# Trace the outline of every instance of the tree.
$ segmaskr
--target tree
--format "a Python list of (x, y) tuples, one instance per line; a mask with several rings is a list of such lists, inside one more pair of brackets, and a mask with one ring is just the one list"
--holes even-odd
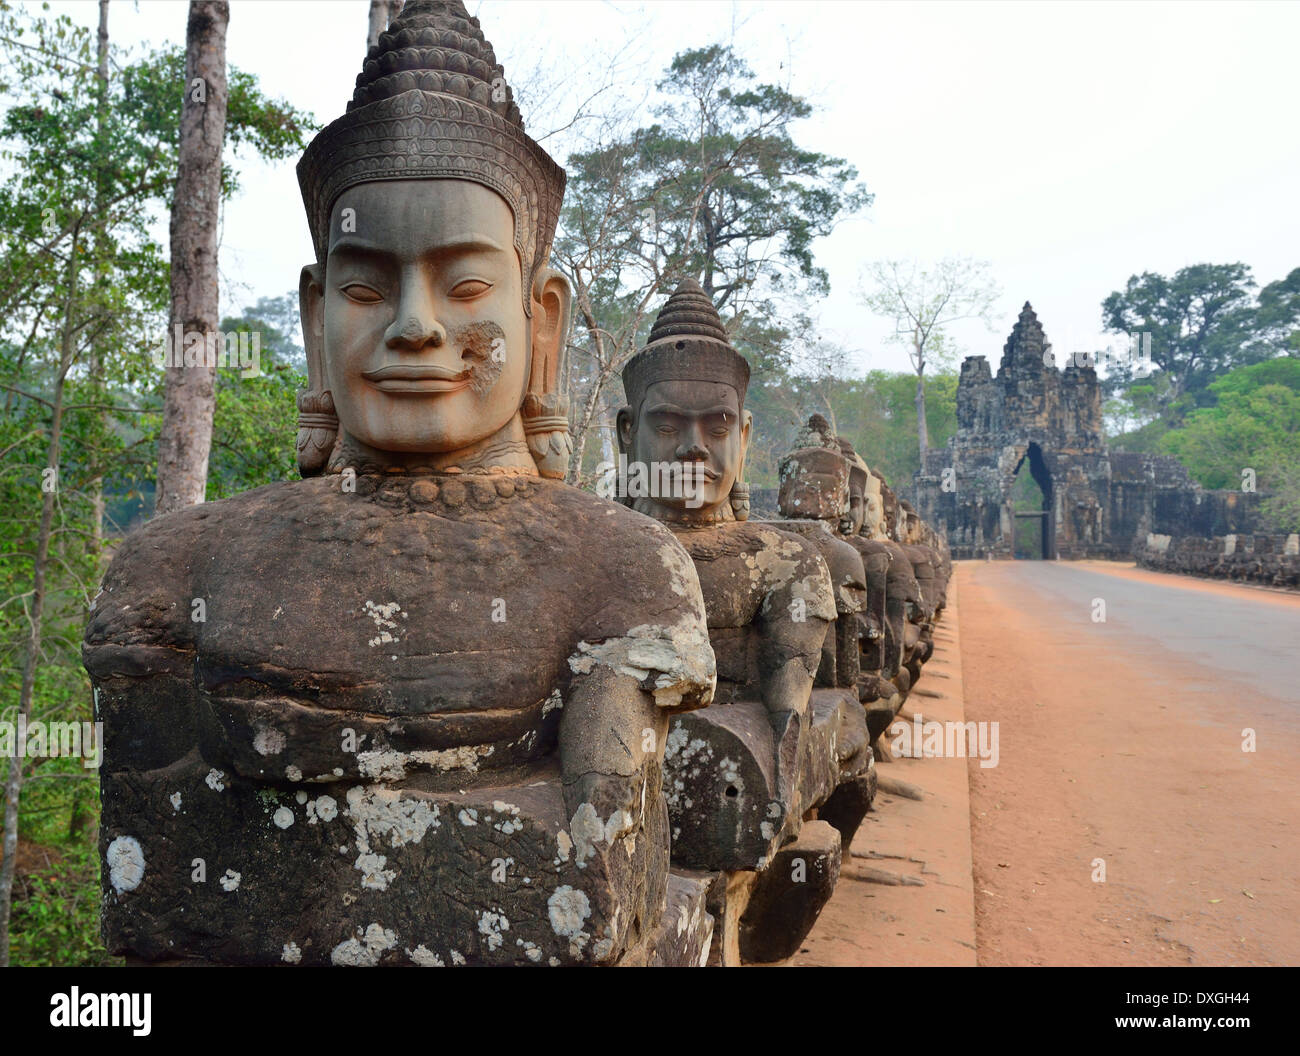
[(403, 6), (403, 0), (370, 0), (368, 24), (367, 45), (368, 49), (376, 46), (380, 35), (400, 13)]
[(1255, 321), (1255, 330), (1257, 338), (1263, 345), (1262, 353), (1269, 355), (1285, 354), (1293, 357), (1300, 356), (1300, 268), (1295, 268), (1283, 279), (1269, 284), (1261, 289), (1258, 296)]
[[(1129, 335), (1130, 348), (1138, 335), (1150, 334), (1150, 360), (1162, 374), (1149, 382), (1162, 416), (1174, 421), (1194, 405), (1216, 376), (1235, 366), (1265, 358), (1266, 353), (1248, 347), (1257, 322), (1252, 292), (1255, 286), (1248, 265), (1236, 263), (1222, 265), (1200, 264), (1183, 268), (1170, 277), (1148, 272), (1131, 276), (1123, 290), (1112, 292), (1102, 304), (1103, 327), (1109, 332)], [(1112, 366), (1107, 373), (1107, 387), (1113, 391), (1124, 389), (1143, 376), (1133, 356)]]
[(866, 271), (871, 285), (862, 291), (861, 300), (873, 313), (893, 320), (895, 331), (892, 339), (905, 345), (916, 377), (915, 399), (919, 462), (923, 465), (929, 444), (925, 400), (925, 371), (931, 363), (950, 367), (957, 356), (947, 329), (953, 323), (968, 319), (979, 319), (992, 328), (991, 311), (1001, 292), (988, 274), (988, 264), (966, 258), (949, 258), (942, 259), (931, 268), (919, 268), (915, 262), (885, 261), (871, 264)]
[(790, 123), (811, 113), (808, 104), (775, 85), (756, 85), (751, 71), (724, 45), (678, 54), (658, 86), (669, 99), (656, 110), (660, 121), (570, 158), (570, 219), (558, 244), (575, 276), (576, 319), (586, 338), (574, 351), (595, 370), (571, 379), (585, 384), (586, 398), (576, 420), (575, 468), (581, 465), (582, 441), (596, 411), (605, 404), (604, 387), (635, 351), (649, 324), (651, 301), (685, 275), (698, 276), (729, 323), (735, 343), (749, 354), (786, 343), (790, 331), (773, 324), (780, 314), (765, 291), (795, 288), (802, 279), (810, 296), (826, 290), (826, 275), (812, 263), (811, 239), (829, 231), (840, 214), (866, 206), (871, 197), (853, 182), (857, 172), (840, 160), (800, 150), (790, 138)]
[(799, 148), (792, 135), (793, 123), (812, 114), (811, 105), (779, 85), (761, 83), (729, 46), (718, 44), (677, 54), (658, 86), (666, 100), (655, 109), (656, 123), (641, 128), (611, 120), (591, 147), (573, 153), (566, 164), (570, 180), (555, 255), (575, 284), (575, 317), (566, 373), (574, 406), (575, 449), (569, 479), (581, 479), (586, 433), (610, 408), (606, 388), (648, 332), (652, 302), (686, 276), (700, 278), (741, 350), (760, 359), (790, 340), (779, 301), (788, 306), (826, 294), (829, 279), (813, 258), (812, 241), (829, 233), (841, 217), (870, 205), (871, 198), (847, 161)]
[(1270, 493), (1262, 509), (1284, 532), (1300, 531), (1300, 385), (1300, 358), (1282, 357), (1235, 369), (1211, 383), (1206, 393), (1213, 403), (1188, 412), (1180, 427), (1166, 432), (1158, 441), (1159, 450), (1178, 457), (1197, 481), (1208, 488), (1236, 488), (1242, 485), (1242, 470), (1254, 469), (1257, 489)]
[(296, 393), (307, 386), (304, 351), (280, 327), (286, 323), (282, 309), (285, 298), (263, 298), (240, 317), (222, 319), (221, 329), (224, 334), (241, 333), (255, 336), (259, 353), (259, 374), (245, 377), (236, 366), (223, 366), (218, 370), (211, 464), (207, 485), (208, 499), (228, 497), (272, 481), (296, 479)]
[(171, 311), (168, 334), (180, 329), (186, 336), (185, 347), (173, 349), (174, 362), (167, 364), (163, 424), (158, 446), (157, 512), (165, 513), (204, 501), (215, 399), (216, 362), (201, 352), (191, 361), (190, 334), (215, 339), (219, 323), (217, 254), (223, 147), (227, 109), (226, 33), (230, 10), (225, 0), (191, 0), (187, 25), (186, 63), (177, 180), (171, 215)]
[[(108, 40), (104, 6), (97, 38), (66, 16), (54, 18), (0, 4), (0, 88), (5, 102), (0, 127), (0, 331), (0, 606), (0, 693), (4, 719), (90, 720), (89, 686), (80, 662), (80, 642), (101, 564), (101, 501), (134, 475), (152, 476), (151, 446), (160, 399), (160, 378), (151, 363), (151, 336), (163, 332), (168, 302), (168, 262), (152, 236), (156, 208), (172, 194), (177, 157), (183, 51), (171, 48), (128, 63)], [(9, 950), (9, 916), (21, 809), (34, 800), (37, 819), (69, 816), (63, 835), (80, 833), (95, 809), (94, 775), (77, 761), (39, 757), (6, 761), (5, 864), (0, 869), (0, 951)], [(264, 157), (284, 156), (300, 148), (308, 118), (261, 95), (252, 76), (231, 71), (230, 140), (253, 144)], [(223, 169), (219, 193), (227, 197), (236, 185), (234, 169)]]

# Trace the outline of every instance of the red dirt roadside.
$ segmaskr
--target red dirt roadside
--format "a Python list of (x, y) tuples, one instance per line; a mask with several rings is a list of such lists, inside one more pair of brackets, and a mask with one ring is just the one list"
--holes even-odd
[[(1000, 722), (1000, 761), (996, 769), (968, 765), (978, 963), (984, 965), (1256, 965), (1300, 963), (1300, 735), (1284, 703), (1244, 689), (1230, 677), (1147, 643), (1140, 649), (1066, 624), (1050, 601), (1016, 577), (1013, 564), (962, 562), (955, 569), (961, 600), (961, 647), (967, 720)], [(1260, 597), (1253, 589), (1116, 568), (1113, 573), (1215, 594)], [(1244, 727), (1257, 730), (1258, 751), (1242, 751)], [(1105, 862), (1105, 882), (1093, 882), (1096, 858)]]

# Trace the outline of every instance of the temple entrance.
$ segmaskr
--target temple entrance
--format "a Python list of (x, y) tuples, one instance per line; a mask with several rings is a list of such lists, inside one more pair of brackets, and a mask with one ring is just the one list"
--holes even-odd
[[(1048, 560), (1055, 558), (1055, 530), (1053, 512), (1053, 492), (1052, 481), (1041, 450), (1037, 443), (1030, 443), (1028, 449), (1017, 465), (1011, 499), (1014, 524), (1014, 555), (1015, 559)], [(1029, 472), (1024, 471), (1027, 463)]]

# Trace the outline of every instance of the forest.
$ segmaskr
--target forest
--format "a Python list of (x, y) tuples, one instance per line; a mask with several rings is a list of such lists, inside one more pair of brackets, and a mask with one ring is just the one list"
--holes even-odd
[[(161, 447), (177, 423), (155, 351), (174, 320), (177, 184), (186, 164), (183, 113), (191, 78), (186, 42), (172, 41), (143, 54), (115, 46), (107, 29), (108, 1), (102, 0), (100, 33), (33, 5), (0, 4), (0, 722), (93, 722), (91, 687), (81, 663), (81, 638), (104, 570), (121, 538), (158, 511)], [(800, 144), (799, 125), (816, 104), (756, 76), (727, 43), (681, 50), (654, 85), (666, 102), (627, 121), (602, 123), (563, 160), (569, 178), (553, 260), (573, 285), (575, 303), (564, 369), (574, 447), (569, 482), (592, 489), (599, 463), (616, 455), (612, 422), (623, 398), (618, 372), (646, 338), (658, 307), (684, 275), (699, 279), (754, 371), (746, 404), (759, 424), (745, 466), (751, 485), (775, 486), (779, 460), (810, 413), (817, 411), (906, 497), (920, 458), (919, 440), (940, 448), (956, 430), (956, 377), (962, 355), (986, 354), (995, 367), (1003, 334), (977, 349), (947, 340), (956, 302), (968, 298), (967, 318), (987, 314), (996, 276), (983, 264), (913, 271), (908, 281), (870, 284), (863, 302), (896, 320), (914, 370), (851, 372), (849, 350), (819, 338), (816, 309), (830, 282), (817, 257), (818, 242), (846, 217), (872, 209), (871, 174)], [(1300, 532), (1300, 268), (1264, 285), (1240, 262), (1197, 264), (1162, 276), (1135, 260), (1115, 276), (1114, 288), (1085, 291), (1107, 333), (1150, 334), (1155, 371), (1147, 378), (1112, 369), (1103, 377), (1111, 447), (1176, 455), (1205, 488), (1237, 487), (1250, 466), (1280, 532)], [(33, 965), (109, 963), (99, 932), (98, 777), (78, 759), (19, 755), (6, 755), (5, 863), (0, 882), (0, 963)], [(208, 502), (295, 475), (296, 396), (306, 385), (296, 290), (263, 290), (238, 314), (215, 319), (222, 333), (258, 335), (258, 371), (220, 365), (213, 374), (204, 496)], [(230, 67), (221, 151), (209, 176), (224, 202), (241, 193), (241, 169), (252, 157), (291, 167), (321, 121), (264, 92), (255, 73)], [(171, 215), (171, 246), (158, 233)]]

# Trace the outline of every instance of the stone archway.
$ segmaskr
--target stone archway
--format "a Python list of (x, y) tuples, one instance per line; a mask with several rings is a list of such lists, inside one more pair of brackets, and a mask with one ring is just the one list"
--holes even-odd
[(1009, 510), (1012, 555), (1016, 558), (1051, 560), (1056, 558), (1056, 538), (1054, 482), (1044, 454), (1038, 443), (1030, 441), (1017, 461), (1006, 491)]

